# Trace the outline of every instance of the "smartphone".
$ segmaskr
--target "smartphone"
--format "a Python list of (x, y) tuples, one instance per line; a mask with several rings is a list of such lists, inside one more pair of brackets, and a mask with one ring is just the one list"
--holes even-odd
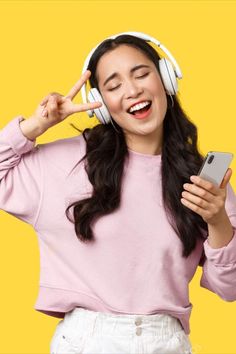
[(208, 152), (198, 173), (198, 177), (199, 176), (204, 179), (211, 182), (219, 187), (221, 184), (225, 174), (232, 160), (234, 155), (233, 154), (228, 152), (223, 152), (211, 151), (209, 152)]

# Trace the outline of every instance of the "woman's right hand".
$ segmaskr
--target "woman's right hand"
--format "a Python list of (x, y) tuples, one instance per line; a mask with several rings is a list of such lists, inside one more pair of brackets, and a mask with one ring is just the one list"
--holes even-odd
[(42, 130), (44, 131), (53, 126), (61, 122), (66, 118), (74, 113), (85, 111), (92, 109), (98, 108), (102, 106), (101, 102), (88, 103), (74, 104), (72, 101), (78, 93), (85, 82), (87, 81), (91, 74), (90, 70), (86, 70), (81, 77), (71, 89), (66, 96), (64, 96), (57, 92), (53, 92), (46, 96), (41, 102), (32, 116), (37, 118), (40, 122), (40, 126), (42, 123)]

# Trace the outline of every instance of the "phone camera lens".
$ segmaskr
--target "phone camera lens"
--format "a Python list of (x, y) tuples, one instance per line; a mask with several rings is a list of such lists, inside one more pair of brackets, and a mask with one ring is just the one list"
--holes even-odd
[(208, 160), (208, 164), (211, 164), (214, 158), (214, 155), (211, 155)]

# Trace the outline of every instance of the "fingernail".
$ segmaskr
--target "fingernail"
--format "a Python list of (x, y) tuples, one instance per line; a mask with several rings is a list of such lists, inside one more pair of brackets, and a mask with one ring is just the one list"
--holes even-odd
[(197, 177), (193, 175), (193, 176), (190, 177), (190, 179), (192, 182), (196, 182), (197, 181)]

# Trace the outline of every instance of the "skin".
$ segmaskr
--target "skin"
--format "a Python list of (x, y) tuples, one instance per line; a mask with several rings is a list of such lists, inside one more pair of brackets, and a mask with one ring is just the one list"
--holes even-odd
[[(130, 149), (146, 154), (160, 154), (163, 136), (163, 123), (167, 108), (167, 102), (165, 90), (158, 72), (153, 62), (148, 59), (142, 52), (135, 48), (127, 45), (121, 45), (115, 49), (104, 54), (98, 62), (96, 74), (100, 92), (107, 107), (113, 118), (122, 128), (125, 134), (127, 144)], [(197, 176), (191, 176), (191, 183), (187, 183), (183, 185), (183, 189), (181, 203), (201, 216), (208, 225), (209, 236), (208, 241), (211, 246), (215, 248), (222, 247), (228, 244), (233, 236), (233, 229), (225, 209), (226, 193), (226, 187), (232, 175), (232, 170), (228, 169), (220, 186), (218, 187), (211, 183)], [(152, 100), (152, 112), (147, 119), (139, 120), (131, 117), (127, 110), (132, 104), (143, 99)], [(150, 66), (149, 69), (143, 68), (133, 73), (129, 72), (131, 68), (139, 64), (145, 64)], [(105, 81), (113, 72), (118, 72), (118, 76), (114, 78), (104, 86)], [(148, 75), (142, 78), (137, 77), (149, 72)], [(108, 91), (113, 88), (114, 90)]]
[[(159, 74), (153, 62), (144, 54), (139, 50), (131, 46), (124, 44), (104, 54), (100, 59), (97, 66), (96, 75), (98, 82), (99, 90), (108, 109), (112, 117), (121, 128), (123, 129), (128, 147), (133, 150), (145, 154), (160, 154), (161, 150), (163, 134), (163, 122), (167, 109), (167, 99), (165, 90)], [(152, 111), (150, 115), (143, 120), (136, 119), (126, 111), (129, 107), (140, 100), (152, 100)], [(130, 69), (139, 64), (147, 65), (151, 68), (141, 68), (131, 74)], [(113, 72), (118, 72), (118, 76), (110, 81), (104, 86), (105, 81)], [(147, 73), (149, 74), (144, 77), (139, 77)], [(115, 90), (108, 91), (113, 88)]]
[(232, 169), (228, 168), (223, 180), (219, 187), (210, 182), (203, 179), (198, 176), (191, 176), (190, 179), (193, 183), (187, 183), (183, 185), (184, 190), (182, 193), (181, 203), (201, 216), (208, 225), (208, 243), (213, 248), (220, 248), (227, 245), (233, 237), (234, 231), (226, 211), (225, 206), (227, 191), (226, 189), (232, 175)]
[(56, 92), (52, 92), (48, 95), (41, 101), (39, 106), (33, 116), (39, 119), (40, 125), (42, 126), (42, 130), (45, 131), (49, 128), (59, 123), (64, 120), (71, 115), (75, 113), (82, 112), (91, 109), (97, 108), (102, 106), (101, 102), (86, 103), (74, 104), (73, 101), (81, 89), (84, 84), (89, 78), (91, 74), (90, 70), (86, 70), (79, 79), (64, 97), (62, 94)]
[[(160, 154), (161, 150), (163, 135), (163, 123), (167, 108), (167, 100), (165, 90), (158, 72), (154, 64), (141, 52), (135, 48), (127, 45), (121, 45), (113, 50), (104, 54), (98, 62), (96, 75), (98, 80), (99, 89), (104, 101), (116, 123), (120, 125), (124, 132), (128, 147), (135, 151), (146, 154)], [(225, 208), (226, 196), (226, 189), (232, 174), (232, 169), (229, 168), (226, 173), (222, 182), (219, 187), (197, 176), (190, 176), (191, 183), (184, 183), (181, 202), (184, 206), (199, 214), (208, 225), (208, 242), (211, 247), (216, 248), (220, 248), (226, 246), (232, 239), (234, 231), (229, 219)], [(66, 96), (56, 93), (51, 93), (41, 101), (40, 118), (42, 113), (41, 107), (45, 112), (44, 119), (49, 122), (49, 126), (57, 124), (73, 113), (83, 111), (101, 106), (98, 102), (91, 104), (73, 104), (72, 100), (79, 92), (84, 82), (88, 80), (91, 73), (88, 69), (69, 92)], [(141, 120), (134, 119), (127, 111), (131, 105), (142, 99), (147, 100), (152, 100), (152, 111), (148, 118)], [(114, 73), (114, 71), (118, 72), (118, 76), (112, 80), (105, 86), (103, 84), (107, 77)], [(139, 64), (149, 65), (151, 68), (142, 68), (132, 73), (131, 74), (130, 69)], [(114, 91), (109, 91), (109, 89), (117, 87)], [(141, 78), (139, 77), (147, 73), (149, 74)]]

